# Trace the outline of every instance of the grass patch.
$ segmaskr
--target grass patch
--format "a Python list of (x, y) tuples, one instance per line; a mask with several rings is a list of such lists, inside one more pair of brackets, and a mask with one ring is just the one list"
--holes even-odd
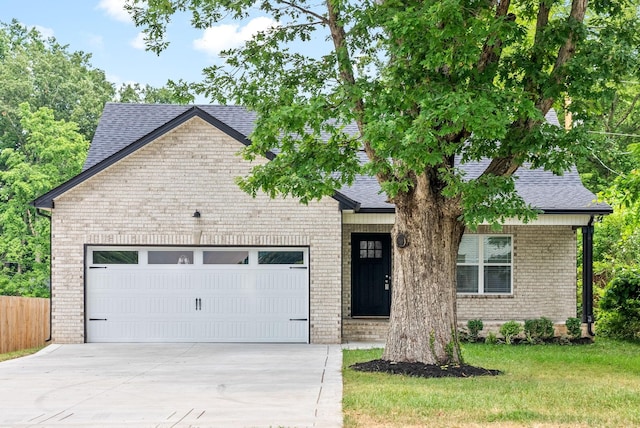
[(33, 354), (39, 351), (45, 347), (34, 347), (36, 348), (32, 348), (0, 354), (0, 362), (9, 360), (26, 356)]
[(524, 346), (463, 344), (463, 353), (466, 364), (504, 371), (504, 375), (469, 378), (448, 378), (430, 379), (355, 371), (347, 368), (352, 364), (380, 358), (382, 350), (345, 350), (343, 356), (344, 391), (343, 402), (345, 427), (475, 427), (479, 426), (516, 427), (534, 426), (547, 427), (605, 427), (640, 426), (640, 344), (612, 341), (598, 338), (593, 345), (573, 346), (552, 345)]

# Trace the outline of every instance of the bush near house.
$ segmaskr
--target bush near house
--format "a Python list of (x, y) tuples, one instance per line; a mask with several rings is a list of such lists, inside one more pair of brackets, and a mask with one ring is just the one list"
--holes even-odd
[(554, 337), (554, 326), (553, 322), (549, 319), (544, 317), (540, 317), (542, 318), (526, 320), (524, 324), (524, 330), (525, 336), (527, 341), (531, 343), (540, 343), (545, 341)]
[(499, 332), (504, 338), (506, 344), (512, 344), (515, 337), (517, 337), (523, 330), (523, 325), (515, 321), (508, 321), (500, 327)]
[(605, 289), (602, 297), (599, 302), (600, 314), (596, 325), (597, 331), (600, 335), (607, 337), (626, 340), (640, 340), (640, 271), (635, 269), (624, 269), (615, 275)]

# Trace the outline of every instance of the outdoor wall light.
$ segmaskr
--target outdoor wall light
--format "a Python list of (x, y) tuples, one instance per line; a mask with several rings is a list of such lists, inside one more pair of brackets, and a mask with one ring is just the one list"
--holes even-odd
[(197, 210), (193, 213), (192, 217), (195, 218), (199, 218), (201, 217), (201, 213)]

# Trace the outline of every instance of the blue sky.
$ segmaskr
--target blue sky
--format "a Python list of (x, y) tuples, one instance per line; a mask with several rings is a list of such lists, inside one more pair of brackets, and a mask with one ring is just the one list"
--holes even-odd
[(202, 69), (207, 66), (221, 63), (217, 53), (223, 49), (237, 46), (249, 38), (252, 33), (269, 27), (273, 22), (266, 17), (258, 16), (240, 24), (228, 23), (204, 30), (196, 30), (191, 27), (186, 16), (175, 16), (168, 30), (169, 48), (158, 56), (145, 50), (141, 37), (141, 29), (136, 27), (123, 8), (124, 0), (2, 0), (0, 11), (0, 21), (7, 23), (14, 19), (29, 27), (37, 27), (44, 35), (55, 37), (58, 42), (68, 46), (68, 51), (82, 51), (92, 54), (91, 65), (105, 72), (108, 80), (118, 86), (123, 83), (133, 83), (148, 84), (156, 87), (163, 86), (168, 79), (194, 81), (202, 81)]

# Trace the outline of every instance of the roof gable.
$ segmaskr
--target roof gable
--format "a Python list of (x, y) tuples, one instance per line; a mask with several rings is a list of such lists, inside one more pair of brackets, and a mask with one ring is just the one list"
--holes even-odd
[(246, 145), (251, 144), (247, 137), (251, 133), (255, 119), (255, 114), (239, 106), (199, 105), (145, 104), (117, 103), (106, 103), (99, 123), (93, 138), (83, 170), (88, 169), (105, 160), (111, 156), (133, 144), (144, 141), (143, 145), (174, 128), (189, 119), (197, 116)]
[[(247, 137), (236, 129), (215, 117), (210, 113), (226, 113), (221, 116), (234, 117), (232, 110), (238, 109), (244, 112), (237, 123), (239, 128), (243, 129), (243, 121), (247, 123), (253, 120), (246, 110), (239, 107), (224, 107), (224, 112), (215, 112), (217, 106), (206, 106), (212, 108), (203, 108), (203, 106), (135, 104), (107, 103), (93, 138), (85, 164), (81, 173), (33, 201), (33, 205), (40, 208), (53, 208), (55, 198), (107, 168), (127, 156), (174, 129), (194, 117), (198, 117), (245, 145), (251, 144)], [(273, 159), (273, 153), (267, 153), (267, 158)]]

